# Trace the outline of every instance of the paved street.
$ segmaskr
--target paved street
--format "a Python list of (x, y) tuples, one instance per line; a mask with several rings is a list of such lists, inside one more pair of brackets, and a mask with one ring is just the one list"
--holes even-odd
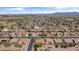
[(34, 42), (34, 38), (31, 38), (29, 45), (27, 49), (27, 51), (32, 51), (32, 47)]

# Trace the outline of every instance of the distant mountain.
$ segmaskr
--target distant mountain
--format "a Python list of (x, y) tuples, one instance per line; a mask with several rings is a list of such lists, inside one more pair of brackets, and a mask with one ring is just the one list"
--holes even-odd
[(53, 15), (62, 16), (79, 16), (79, 12), (56, 12), (58, 13), (53, 13)]
[(79, 12), (56, 12), (56, 13), (44, 14), (28, 14), (31, 15), (35, 15), (46, 16), (46, 15), (49, 16), (79, 16)]
[(0, 16), (24, 16), (29, 15), (42, 16), (79, 16), (79, 12), (56, 12), (56, 13), (44, 14), (0, 14)]

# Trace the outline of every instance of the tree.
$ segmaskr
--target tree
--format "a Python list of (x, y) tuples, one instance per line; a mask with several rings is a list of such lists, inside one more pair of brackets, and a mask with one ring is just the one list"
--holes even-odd
[(62, 42), (60, 46), (62, 48), (67, 48), (67, 45), (64, 39), (62, 39)]
[(63, 48), (67, 48), (67, 45), (65, 43), (61, 43), (60, 47)]
[(75, 45), (75, 40), (73, 40), (72, 41)]
[(37, 51), (37, 48), (42, 46), (42, 43), (34, 43), (34, 50)]
[(0, 27), (0, 31), (1, 31), (5, 28), (4, 27), (2, 24)]
[(4, 29), (4, 26), (1, 26), (0, 28), (3, 29)]
[(75, 27), (75, 31), (78, 32), (78, 31), (77, 27), (79, 26), (73, 26)]
[(31, 30), (28, 30), (28, 32), (31, 32)]
[(34, 51), (37, 51), (38, 46), (39, 47), (35, 42), (34, 47)]
[(58, 48), (60, 46), (57, 44), (55, 44), (55, 47)]
[(64, 39), (62, 39), (62, 43), (66, 44), (66, 43)]
[(28, 36), (32, 36), (31, 32)]
[(57, 41), (53, 40), (54, 44), (56, 44), (56, 42)]

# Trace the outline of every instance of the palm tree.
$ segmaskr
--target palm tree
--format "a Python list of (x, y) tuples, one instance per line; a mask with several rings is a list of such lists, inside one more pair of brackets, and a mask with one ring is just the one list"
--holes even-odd
[(73, 44), (74, 47), (76, 43), (75, 44), (75, 40), (72, 40)]

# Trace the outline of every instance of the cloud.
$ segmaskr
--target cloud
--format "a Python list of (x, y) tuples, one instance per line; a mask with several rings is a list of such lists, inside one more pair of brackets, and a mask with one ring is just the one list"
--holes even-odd
[(63, 7), (61, 8), (57, 8), (57, 12), (79, 12), (79, 7)]
[(25, 9), (20, 7), (14, 7), (16, 8), (12, 7), (14, 8), (7, 8), (4, 10), (9, 11), (25, 11)]
[(0, 8), (1, 10), (0, 9), (0, 14), (25, 14), (26, 10), (24, 8), (20, 7), (5, 7), (7, 8), (3, 7), (5, 8)]
[(51, 8), (53, 7), (8, 7), (4, 8), (0, 8), (1, 9), (3, 10), (0, 10), (0, 14), (3, 14), (1, 13), (6, 14), (38, 14), (42, 13), (46, 14), (47, 13), (51, 13), (56, 12), (56, 8), (55, 7)]

